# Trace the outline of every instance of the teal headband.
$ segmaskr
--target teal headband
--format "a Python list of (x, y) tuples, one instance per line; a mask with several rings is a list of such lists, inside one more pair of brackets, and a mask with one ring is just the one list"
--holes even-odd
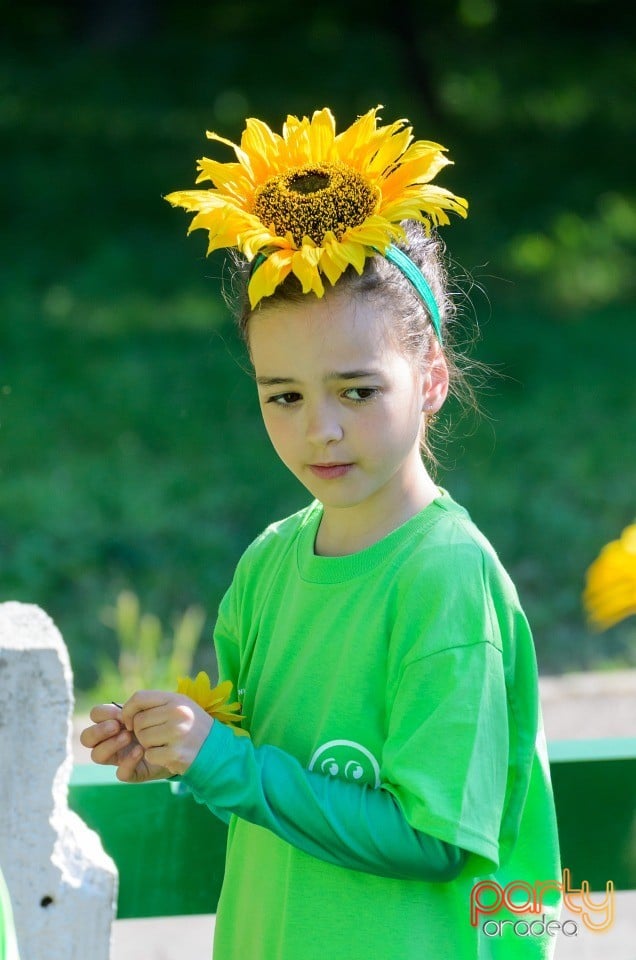
[[(385, 259), (398, 268), (403, 275), (411, 284), (423, 302), (428, 312), (438, 340), (441, 346), (443, 342), (441, 328), (441, 319), (438, 307), (433, 293), (427, 281), (421, 271), (405, 252), (394, 244), (392, 242), (383, 255)], [(250, 277), (267, 258), (265, 254), (260, 253), (254, 259), (250, 272)]]
[(397, 267), (400, 271), (412, 285), (427, 309), (439, 343), (443, 343), (441, 327), (441, 319), (438, 306), (433, 293), (423, 274), (410, 257), (394, 244), (390, 244), (384, 255), (385, 259)]

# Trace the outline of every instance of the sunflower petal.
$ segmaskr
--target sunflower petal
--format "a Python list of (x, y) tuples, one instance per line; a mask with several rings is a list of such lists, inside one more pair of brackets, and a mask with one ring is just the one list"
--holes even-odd
[(364, 245), (354, 240), (343, 240), (332, 244), (329, 248), (329, 252), (334, 266), (340, 268), (340, 272), (344, 272), (350, 264), (360, 274), (363, 272), (365, 259), (373, 252), (366, 249)]
[(240, 237), (240, 248), (250, 262), (256, 255), (268, 249), (288, 249), (293, 246), (293, 242), (286, 238), (277, 237), (272, 231), (265, 230), (259, 222), (251, 229), (245, 230)]
[(250, 165), (249, 156), (242, 150), (240, 146), (235, 144), (230, 140), (210, 131), (206, 131), (206, 137), (210, 139), (228, 146), (233, 149), (237, 158), (242, 165), (249, 169)]
[(190, 190), (188, 191), (176, 191), (168, 194), (163, 198), (174, 207), (179, 206), (189, 211), (200, 210), (202, 206), (207, 204), (211, 207), (219, 204), (219, 200), (216, 194), (208, 190)]
[(339, 158), (345, 162), (351, 162), (351, 158), (357, 154), (361, 147), (368, 148), (368, 144), (373, 141), (376, 133), (377, 113), (382, 107), (379, 106), (370, 110), (365, 114), (359, 117), (349, 128), (338, 135), (335, 141)]
[(412, 139), (412, 127), (408, 127), (396, 133), (385, 140), (379, 147), (365, 169), (366, 174), (384, 174), (386, 170), (392, 166), (402, 155), (408, 146)]
[(335, 120), (332, 113), (327, 107), (322, 110), (314, 112), (309, 129), (309, 146), (311, 153), (311, 159), (319, 162), (331, 160), (334, 152), (335, 132)]
[(403, 162), (388, 173), (381, 187), (383, 196), (387, 201), (398, 197), (406, 190), (415, 185), (428, 184), (438, 172), (451, 162), (441, 154), (427, 158)]
[(344, 268), (338, 264), (332, 255), (332, 251), (330, 247), (325, 247), (321, 261), (321, 270), (333, 287), (342, 274), (346, 266)]
[(605, 630), (631, 615), (636, 614), (636, 523), (624, 529), (619, 539), (611, 542), (604, 547), (588, 569), (583, 599), (590, 625), (599, 630)]
[(296, 166), (300, 166), (312, 160), (310, 145), (310, 121), (304, 116), (301, 120), (293, 116), (288, 116), (284, 129), (283, 136), (285, 144), (285, 164), (288, 169)]
[(263, 263), (253, 273), (248, 286), (248, 295), (252, 309), (263, 298), (271, 295), (277, 287), (291, 271), (294, 252), (290, 250), (281, 250), (271, 253)]
[(237, 246), (241, 235), (254, 227), (248, 215), (243, 214), (226, 204), (223, 208), (212, 211), (203, 211), (195, 216), (189, 227), (189, 232), (202, 228), (208, 230), (208, 253), (225, 246), (230, 247)]
[(404, 239), (405, 234), (403, 228), (398, 224), (392, 223), (380, 216), (374, 216), (367, 219), (361, 226), (352, 228), (347, 231), (342, 239), (354, 241), (372, 249), (384, 252), (391, 242)]
[(394, 223), (406, 219), (423, 219), (430, 218), (432, 222), (436, 224), (449, 222), (444, 210), (449, 209), (465, 218), (467, 214), (467, 201), (446, 192), (439, 192), (443, 188), (435, 188), (428, 184), (419, 191), (409, 191), (400, 199), (380, 207), (380, 213), (388, 220)]
[(250, 166), (255, 180), (260, 182), (279, 172), (280, 168), (279, 158), (280, 148), (283, 141), (279, 135), (274, 134), (267, 124), (255, 118), (249, 118), (246, 122), (246, 127), (241, 140), (241, 148), (250, 159)]
[(322, 297), (324, 293), (324, 287), (320, 278), (318, 266), (323, 253), (322, 248), (309, 244), (303, 244), (302, 248), (294, 253), (292, 257), (292, 271), (302, 284), (303, 293), (313, 292), (318, 297)]

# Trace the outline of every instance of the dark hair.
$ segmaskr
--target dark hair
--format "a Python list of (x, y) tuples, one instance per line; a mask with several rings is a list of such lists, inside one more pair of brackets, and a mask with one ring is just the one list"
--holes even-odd
[[(459, 293), (467, 299), (458, 284), (449, 282), (449, 273), (446, 265), (444, 244), (436, 234), (427, 235), (423, 225), (415, 221), (405, 221), (401, 224), (407, 237), (397, 244), (421, 270), (435, 297), (440, 312), (444, 356), (449, 372), (449, 394), (456, 398), (463, 409), (479, 412), (474, 387), (484, 379), (487, 368), (479, 362), (469, 361), (464, 347), (456, 333)], [(325, 279), (325, 296), (345, 294), (354, 297), (367, 297), (385, 302), (392, 321), (391, 330), (397, 345), (418, 363), (422, 363), (428, 355), (432, 340), (436, 337), (427, 309), (411, 283), (396, 266), (378, 254), (366, 259), (361, 276), (350, 265), (333, 288)], [(231, 292), (226, 299), (235, 316), (240, 336), (249, 348), (249, 321), (254, 314), (275, 305), (301, 302), (314, 294), (303, 294), (300, 282), (292, 273), (279, 285), (271, 296), (261, 300), (254, 310), (250, 307), (247, 291), (252, 266), (239, 255), (235, 255)], [(422, 452), (434, 467), (437, 461), (430, 444), (429, 429), (435, 417), (424, 417), (420, 443)], [(468, 337), (470, 346), (475, 338)]]

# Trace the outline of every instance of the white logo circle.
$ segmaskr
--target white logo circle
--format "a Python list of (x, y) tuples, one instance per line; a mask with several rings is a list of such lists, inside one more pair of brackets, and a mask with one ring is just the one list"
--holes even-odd
[(364, 782), (377, 789), (380, 785), (380, 770), (378, 762), (368, 749), (356, 742), (342, 739), (328, 741), (319, 747), (314, 753), (308, 766), (309, 772), (315, 770), (329, 776), (337, 777), (352, 782)]

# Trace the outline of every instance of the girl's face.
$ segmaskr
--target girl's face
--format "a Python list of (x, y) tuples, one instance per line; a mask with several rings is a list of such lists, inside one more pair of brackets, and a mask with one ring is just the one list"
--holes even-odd
[(393, 343), (387, 331), (383, 304), (336, 293), (319, 300), (309, 296), (301, 303), (284, 303), (262, 309), (249, 322), (249, 343), (264, 422), (274, 448), (291, 472), (328, 510), (345, 507), (350, 520), (354, 511), (359, 522), (371, 524), (403, 507), (405, 500), (416, 502), (424, 486), (431, 483), (420, 457), (419, 442), (423, 409), (434, 413), (443, 403), (447, 390), (447, 368), (436, 345), (425, 369), (421, 369)]

